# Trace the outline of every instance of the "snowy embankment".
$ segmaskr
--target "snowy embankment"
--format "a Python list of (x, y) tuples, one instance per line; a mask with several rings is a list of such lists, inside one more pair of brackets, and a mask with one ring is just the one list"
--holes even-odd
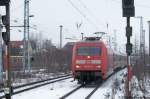
[(138, 81), (138, 80), (136, 76), (133, 76), (132, 81), (132, 96), (136, 98), (145, 99), (143, 98), (148, 99), (150, 99), (150, 81), (149, 77), (145, 78), (143, 78), (143, 80)]
[(143, 93), (141, 89), (140, 85), (136, 77), (137, 76), (133, 76), (131, 82), (132, 89), (131, 87), (132, 94), (131, 92), (132, 96), (132, 97), (137, 98), (143, 99), (144, 94)]
[(125, 97), (125, 92), (124, 88), (125, 82), (126, 69), (123, 70), (117, 73), (110, 78), (103, 84), (102, 85), (94, 94), (91, 98), (92, 99), (123, 99), (124, 95)]
[[(79, 84), (71, 78), (72, 79), (69, 79), (61, 81), (51, 84), (38, 88), (21, 93), (13, 96), (13, 99), (30, 99), (31, 97), (35, 99), (58, 99), (65, 94), (69, 92), (79, 86)], [(124, 99), (122, 98), (124, 95), (124, 75), (126, 75), (126, 69), (124, 69), (111, 77), (104, 83), (102, 85), (93, 95), (91, 98), (92, 99), (112, 99), (112, 97), (116, 97), (113, 99)], [(87, 95), (94, 89), (91, 87), (87, 88), (83, 88), (85, 89), (79, 91), (76, 95), (66, 98), (68, 99), (84, 99), (83, 95), (84, 96)]]
[(146, 98), (150, 98), (150, 77), (146, 77), (148, 78), (145, 78), (145, 80), (144, 84), (143, 89), (146, 89), (144, 91), (144, 95)]

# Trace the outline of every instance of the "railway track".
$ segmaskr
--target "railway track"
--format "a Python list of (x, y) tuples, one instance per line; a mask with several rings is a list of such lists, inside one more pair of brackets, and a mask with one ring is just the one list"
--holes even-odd
[[(81, 85), (79, 86), (66, 94), (59, 98), (60, 99), (65, 99), (72, 95), (76, 92), (81, 90), (84, 89), (90, 85)], [(96, 91), (100, 86), (101, 84), (97, 85), (96, 86), (96, 87), (89, 90), (89, 94), (85, 97), (85, 99), (89, 99), (94, 93), (95, 91), (96, 93)], [(92, 90), (92, 91), (91, 92), (91, 90)]]
[(85, 99), (90, 99), (91, 96), (98, 90), (101, 85), (102, 84), (100, 84), (96, 86), (93, 91), (92, 90), (88, 96), (87, 95)]
[(66, 94), (63, 96), (58, 99), (65, 99), (66, 98), (75, 92), (83, 87), (85, 85), (81, 85), (79, 86)]
[[(68, 74), (69, 75), (65, 75), (57, 77), (44, 80), (30, 83), (21, 85), (19, 86), (13, 86), (12, 88), (13, 90), (12, 95), (18, 94), (23, 92), (31, 90), (36, 88), (41, 87), (45, 85), (46, 85), (60, 81), (71, 78), (72, 77)], [(2, 89), (0, 92), (0, 94), (2, 94), (0, 97), (0, 99), (5, 98), (4, 94), (3, 96), (4, 92)]]
[[(119, 72), (119, 71), (125, 69), (123, 68), (113, 73), (107, 77), (104, 81), (97, 85), (93, 88), (92, 87), (92, 91), (88, 92), (90, 93), (84, 98), (86, 99), (90, 99), (93, 94), (99, 89), (102, 84), (103, 84), (111, 77), (115, 74)], [(80, 85), (80, 86), (74, 89), (61, 97), (58, 99), (65, 99), (72, 95), (76, 92), (80, 90), (85, 87), (87, 86), (85, 85)]]

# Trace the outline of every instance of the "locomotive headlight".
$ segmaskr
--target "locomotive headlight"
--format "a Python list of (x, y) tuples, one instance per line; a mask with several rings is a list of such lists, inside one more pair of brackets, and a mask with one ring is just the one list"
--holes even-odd
[(76, 68), (80, 68), (80, 66), (78, 65), (76, 65)]
[(97, 68), (101, 68), (100, 64), (99, 66), (98, 64)]
[(101, 60), (92, 60), (91, 63), (94, 64), (101, 64)]
[(85, 64), (87, 62), (84, 60), (76, 60), (76, 64)]

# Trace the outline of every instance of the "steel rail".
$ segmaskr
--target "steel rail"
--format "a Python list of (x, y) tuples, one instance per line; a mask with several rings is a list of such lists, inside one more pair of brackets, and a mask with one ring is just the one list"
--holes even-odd
[(33, 89), (47, 85), (53, 83), (67, 79), (71, 78), (71, 76), (67, 77), (61, 78), (60, 79), (48, 82), (44, 83), (34, 86), (27, 88), (14, 92), (13, 91), (13, 95), (27, 91), (31, 90), (32, 89)]
[[(95, 87), (90, 93), (90, 94), (87, 95), (85, 99), (90, 99), (90, 98), (99, 88), (102, 84), (103, 84), (111, 77), (115, 74), (122, 70), (126, 68), (126, 66), (124, 67), (119, 69), (114, 72), (110, 75), (102, 82)], [(83, 87), (87, 85), (82, 85), (78, 87), (69, 92), (58, 99), (64, 99), (71, 95)]]
[(79, 86), (66, 94), (59, 98), (60, 99), (65, 99), (66, 98), (78, 90), (84, 86), (85, 85), (81, 85)]
[(69, 74), (67, 75), (65, 75), (52, 78), (47, 79), (34, 82), (20, 85), (18, 86), (13, 86), (13, 89), (21, 88), (24, 87), (36, 84), (43, 82), (44, 82), (57, 79), (60, 78), (70, 76)]
[(90, 99), (90, 98), (99, 88), (103, 83), (104, 85), (104, 82), (105, 82), (111, 77), (115, 74), (122, 70), (126, 68), (126, 66), (122, 67), (124, 68), (120, 68), (107, 77), (103, 82), (96, 87), (85, 99)]
[[(40, 87), (53, 83), (67, 79), (71, 78), (72, 77), (68, 74), (69, 75), (65, 75), (57, 77), (44, 80), (30, 83), (17, 86), (11, 88), (13, 89), (12, 95), (18, 94), (23, 92), (27, 91)], [(5, 98), (5, 95), (1, 95), (3, 96), (0, 96), (0, 99)], [(0, 90), (0, 93), (4, 93), (4, 91), (2, 90)], [(19, 88), (24, 88), (23, 90)], [(14, 91), (17, 90), (20, 89), (20, 90), (18, 91)], [(25, 88), (23, 87), (27, 87), (29, 88)], [(30, 87), (27, 86), (32, 86)], [(36, 85), (37, 84), (39, 85)]]

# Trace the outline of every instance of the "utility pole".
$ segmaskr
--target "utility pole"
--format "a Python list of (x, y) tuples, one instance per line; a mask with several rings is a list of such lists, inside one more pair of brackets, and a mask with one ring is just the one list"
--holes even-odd
[(6, 11), (6, 15), (3, 15), (2, 18), (2, 22), (5, 27), (6, 31), (4, 32), (2, 32), (2, 37), (4, 41), (5, 45), (5, 65), (6, 71), (5, 70), (6, 75), (5, 73), (6, 77), (6, 81), (4, 89), (5, 97), (7, 99), (11, 99), (12, 90), (11, 83), (11, 70), (9, 58), (9, 52), (10, 48), (9, 50), (10, 38), (10, 0), (1, 0), (0, 2), (0, 6), (5, 6)]
[(143, 30), (143, 36), (142, 34), (143, 38), (143, 56), (144, 58), (143, 57), (144, 61), (144, 68), (146, 64), (145, 63), (145, 30)]
[(62, 47), (62, 31), (63, 27), (64, 26), (60, 25), (60, 50)]
[(138, 48), (139, 45), (138, 44), (137, 35), (135, 34), (134, 47), (134, 59), (133, 57), (134, 64), (136, 64), (138, 56), (139, 50), (139, 46)]
[(84, 35), (83, 37), (84, 33), (81, 33), (82, 39), (83, 41), (84, 37)]
[[(127, 36), (127, 42), (126, 47), (127, 57), (128, 71), (128, 97), (132, 97), (131, 96), (131, 55), (130, 57), (131, 53), (127, 51), (130, 49), (132, 50), (132, 44), (130, 42), (130, 38), (131, 34), (128, 38)], [(127, 17), (127, 22), (126, 35), (128, 35), (128, 31), (127, 28), (130, 28), (130, 17)], [(131, 98), (129, 98), (129, 99), (130, 99)]]
[(145, 80), (146, 75), (145, 70), (145, 64), (146, 66), (145, 59), (145, 30), (143, 30), (143, 36), (142, 34), (143, 38), (142, 37), (143, 41), (143, 45), (142, 43), (143, 51), (143, 55), (142, 53), (143, 58), (141, 59), (143, 59), (143, 63), (144, 73), (144, 82)]
[(142, 59), (143, 59), (144, 51), (144, 37), (145, 39), (144, 35), (143, 31), (144, 33), (143, 26), (143, 17), (141, 16), (136, 17), (139, 18), (140, 18), (140, 54)]
[(135, 18), (140, 18), (140, 52), (141, 64), (143, 67), (144, 75), (145, 77), (145, 30), (143, 28), (143, 17), (142, 16), (139, 16)]
[(1, 23), (2, 17), (0, 14), (0, 81), (2, 81), (2, 66), (3, 68), (2, 60), (3, 56), (2, 58), (2, 27), (3, 29), (2, 25), (2, 21)]
[(111, 48), (111, 36), (109, 34), (109, 24), (107, 22), (107, 28), (108, 40), (107, 42), (110, 48)]
[(117, 41), (116, 30), (114, 30), (114, 50), (117, 51)]
[(26, 10), (27, 8), (27, 0), (25, 0), (24, 3), (24, 33), (23, 44), (24, 52), (23, 65), (23, 70), (25, 73), (26, 65), (26, 34), (27, 20), (27, 16), (26, 18), (27, 14), (26, 16), (27, 12)]
[(31, 68), (30, 55), (30, 18), (29, 20), (30, 17), (29, 12), (30, 14), (29, 10), (30, 12), (29, 3), (30, 3), (29, 0), (28, 0), (27, 5), (27, 30), (28, 38), (28, 42), (27, 47), (28, 45), (27, 49), (28, 57), (28, 72), (30, 73)]
[(29, 72), (30, 70), (30, 62), (29, 47), (29, 0), (24, 0), (24, 40), (23, 38), (24, 46), (24, 53), (23, 66), (23, 70), (25, 73), (26, 67), (27, 66), (29, 67), (27, 68)]
[(149, 67), (150, 65), (150, 21), (148, 21), (149, 29)]
[(134, 47), (135, 45), (134, 50), (135, 56), (136, 58), (137, 48), (138, 48), (136, 35), (135, 33), (135, 39), (134, 44), (135, 42)]
[(109, 45), (111, 49), (113, 47), (111, 46), (112, 44), (112, 39), (110, 35), (109, 36)]
[(132, 47), (132, 43), (129, 41), (131, 41), (130, 39), (132, 35), (132, 27), (130, 25), (130, 18), (135, 16), (135, 13), (134, 0), (122, 0), (123, 17), (126, 17), (127, 22), (126, 31), (127, 42), (126, 46), (127, 60), (128, 75), (127, 80), (127, 99), (132, 99), (131, 90), (131, 84), (132, 72), (131, 61)]
[(9, 93), (7, 94), (6, 95), (6, 99), (11, 99), (12, 90), (11, 83), (11, 73), (10, 60), (9, 62), (10, 59), (9, 54), (10, 50), (9, 52), (10, 48), (9, 50), (10, 46), (9, 48), (10, 40), (10, 6), (9, 2), (6, 6), (6, 17), (8, 24), (7, 26), (6, 24), (6, 32), (8, 36), (8, 42), (6, 44), (6, 57), (7, 59), (6, 60), (7, 64), (6, 62), (7, 66), (7, 70), (9, 70), (5, 73), (8, 75), (6, 75), (8, 79), (7, 78), (8, 82), (7, 81), (8, 84), (7, 85), (9, 89)]

